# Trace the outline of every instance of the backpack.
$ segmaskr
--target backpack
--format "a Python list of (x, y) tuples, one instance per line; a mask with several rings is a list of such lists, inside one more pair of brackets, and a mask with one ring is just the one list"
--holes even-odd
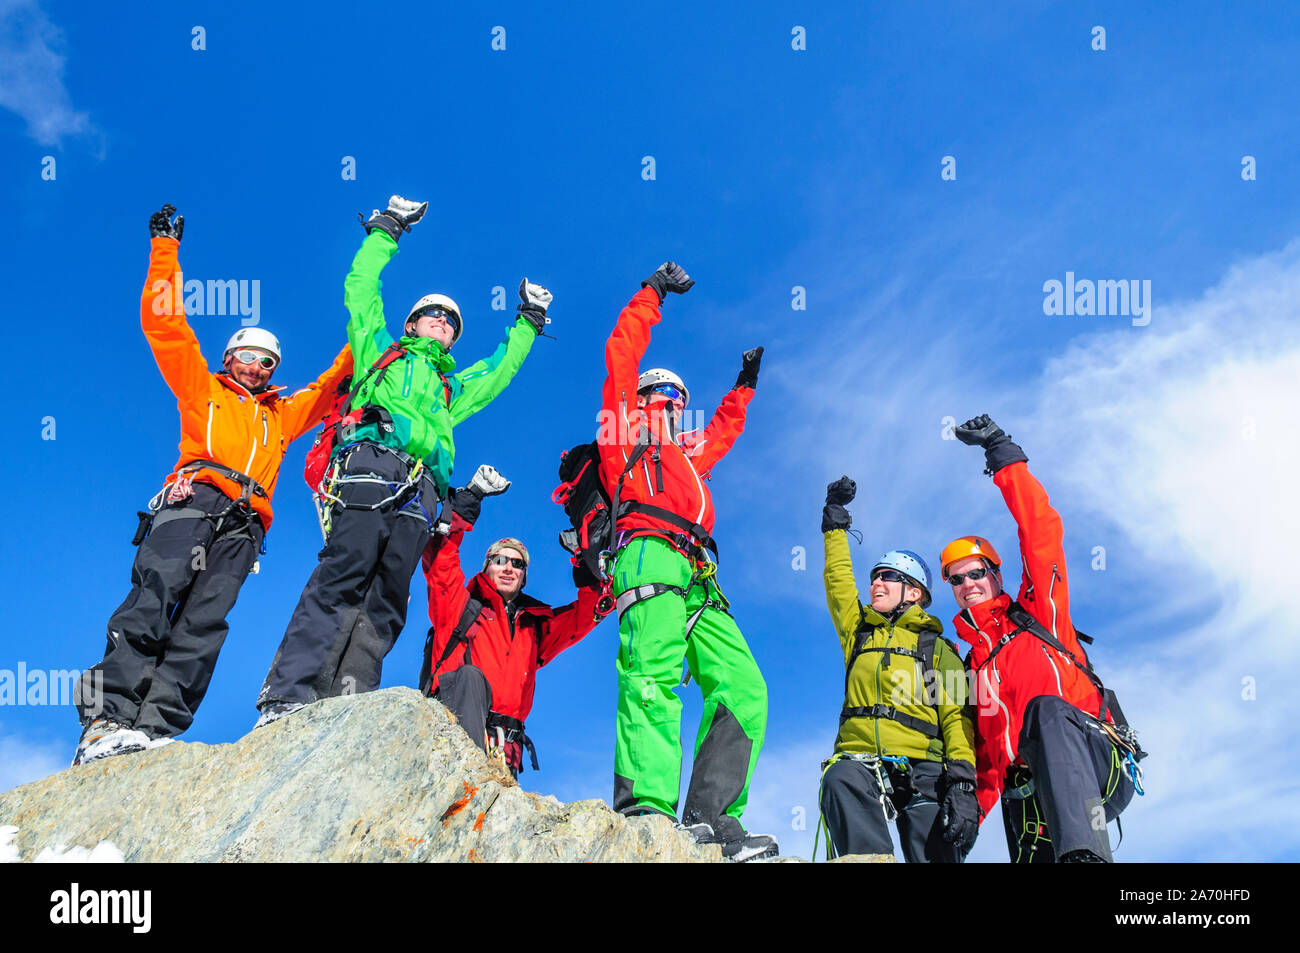
[[(1099, 720), (1104, 728), (1111, 727), (1115, 730), (1106, 732), (1120, 749), (1130, 750), (1135, 762), (1148, 756), (1138, 742), (1136, 732), (1128, 723), (1115, 693), (1106, 688), (1092, 666), (1084, 645), (1093, 643), (1094, 639), (1079, 630), (1075, 630), (1083, 656), (1082, 661), (1072, 652), (1026, 609), (1013, 600), (1007, 608), (1007, 617), (1018, 627), (1001, 638), (983, 664), (988, 664), (1010, 640), (1023, 632), (1029, 632), (1060, 653), (1087, 677), (1097, 691), (1100, 699)], [(1108, 712), (1114, 721), (1112, 727), (1105, 721)]]
[[(579, 586), (601, 587), (604, 576), (600, 554), (609, 546), (612, 530), (610, 498), (599, 476), (599, 455), (597, 443), (594, 441), (576, 446), (562, 453), (558, 473), (561, 482), (552, 493), (552, 500), (563, 507), (572, 525), (559, 534), (560, 545), (571, 554), (574, 583)], [(604, 588), (609, 588), (607, 579)]]

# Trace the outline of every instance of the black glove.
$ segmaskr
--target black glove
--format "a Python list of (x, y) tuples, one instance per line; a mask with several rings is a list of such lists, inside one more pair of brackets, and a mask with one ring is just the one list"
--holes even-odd
[(482, 497), (468, 488), (463, 488), (458, 490), (452, 490), (447, 502), (453, 512), (460, 516), (466, 522), (473, 525), (480, 516)]
[(827, 486), (826, 504), (848, 504), (854, 500), (856, 493), (856, 483), (845, 475)]
[(180, 242), (184, 226), (184, 216), (176, 216), (174, 223), (170, 217), (176, 213), (175, 207), (170, 204), (165, 204), (159, 212), (155, 212), (151, 217), (149, 225), (151, 237), (166, 237), (173, 238)]
[(966, 780), (949, 780), (941, 802), (940, 817), (945, 840), (954, 845), (964, 855), (972, 849), (979, 832), (979, 811), (974, 782)]
[(845, 475), (827, 486), (826, 504), (823, 511), (822, 533), (838, 529), (848, 530), (852, 523), (852, 518), (845, 508), (845, 504), (852, 502), (856, 493), (856, 483)]
[(1027, 462), (1027, 457), (1023, 451), (986, 413), (969, 420), (955, 429), (954, 433), (961, 442), (968, 445), (983, 447), (986, 455), (986, 473), (991, 475), (1007, 465), (1019, 462)]
[(419, 203), (394, 194), (390, 199), (387, 207), (382, 213), (377, 209), (373, 210), (370, 219), (363, 221), (367, 234), (377, 228), (384, 231), (397, 241), (403, 231), (409, 231), (411, 226), (419, 221), (428, 209), (428, 202)]
[(744, 386), (752, 389), (756, 388), (761, 359), (765, 348), (761, 346), (744, 352), (742, 359), (742, 368), (734, 386), (738, 388)]
[(643, 287), (650, 286), (655, 290), (661, 303), (669, 292), (682, 294), (689, 290), (695, 283), (680, 266), (670, 261), (666, 261), (648, 278), (641, 283)]

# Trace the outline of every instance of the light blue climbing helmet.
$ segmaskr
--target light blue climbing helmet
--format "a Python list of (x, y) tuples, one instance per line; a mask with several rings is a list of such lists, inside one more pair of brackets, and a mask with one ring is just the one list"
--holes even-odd
[(922, 608), (928, 607), (932, 601), (931, 592), (931, 572), (925, 561), (915, 552), (904, 550), (893, 550), (883, 555), (873, 566), (871, 571), (872, 577), (878, 569), (889, 568), (905, 575), (919, 586), (923, 592), (921, 603)]

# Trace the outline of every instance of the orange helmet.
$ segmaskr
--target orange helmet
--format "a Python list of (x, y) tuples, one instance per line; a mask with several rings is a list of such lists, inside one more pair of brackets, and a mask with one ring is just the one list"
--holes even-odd
[(985, 538), (977, 536), (962, 536), (949, 543), (942, 551), (940, 558), (941, 576), (945, 582), (948, 578), (950, 565), (962, 559), (974, 556), (981, 557), (995, 569), (1000, 569), (1001, 560), (992, 544)]

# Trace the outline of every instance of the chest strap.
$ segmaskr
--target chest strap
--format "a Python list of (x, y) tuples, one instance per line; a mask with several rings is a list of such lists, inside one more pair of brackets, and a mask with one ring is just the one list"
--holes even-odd
[(840, 714), (840, 725), (852, 718), (865, 717), (890, 720), (933, 739), (938, 739), (941, 735), (938, 723), (931, 723), (900, 712), (890, 706), (877, 704), (869, 707), (844, 707)]

